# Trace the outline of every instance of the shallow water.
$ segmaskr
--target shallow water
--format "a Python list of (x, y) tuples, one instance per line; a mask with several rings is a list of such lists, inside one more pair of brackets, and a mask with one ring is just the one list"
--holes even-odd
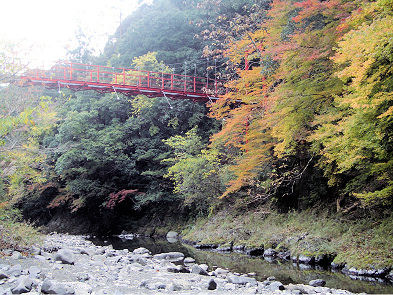
[(112, 244), (114, 249), (128, 249), (131, 251), (139, 247), (144, 247), (150, 250), (154, 254), (166, 252), (177, 251), (184, 253), (186, 257), (193, 257), (197, 263), (204, 263), (209, 265), (209, 268), (216, 267), (226, 268), (234, 272), (243, 273), (248, 273), (255, 272), (257, 280), (263, 280), (270, 276), (274, 276), (278, 280), (285, 284), (294, 283), (299, 283), (306, 284), (311, 280), (319, 278), (324, 279), (327, 287), (339, 289), (343, 289), (358, 293), (363, 292), (374, 294), (393, 294), (393, 285), (384, 281), (376, 282), (371, 282), (352, 279), (349, 277), (339, 272), (335, 273), (328, 270), (308, 268), (305, 266), (299, 266), (290, 262), (278, 262), (280, 261), (269, 262), (260, 257), (250, 257), (246, 255), (237, 253), (221, 253), (210, 251), (198, 250), (190, 246), (177, 242), (171, 243), (164, 239), (140, 238), (135, 238), (131, 240), (122, 239), (115, 237), (111, 237), (106, 240), (96, 239), (91, 240), (98, 245), (107, 245)]

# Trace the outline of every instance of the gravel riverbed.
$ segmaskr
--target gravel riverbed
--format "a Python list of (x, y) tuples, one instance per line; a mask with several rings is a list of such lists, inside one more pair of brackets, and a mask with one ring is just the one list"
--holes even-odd
[(139, 248), (131, 252), (127, 249), (121, 250), (115, 250), (110, 246), (97, 246), (82, 236), (52, 234), (47, 236), (41, 248), (33, 247), (28, 257), (14, 251), (11, 256), (4, 256), (0, 261), (0, 295), (19, 294), (55, 294), (96, 295), (107, 294), (111, 295), (142, 294), (218, 294), (222, 295), (241, 294), (355, 294), (348, 291), (323, 287), (324, 282), (320, 280), (311, 281), (310, 285), (294, 284), (284, 285), (272, 277), (262, 282), (256, 280), (252, 274), (236, 274), (220, 268), (208, 269), (207, 265), (194, 263), (193, 259), (179, 252), (173, 252), (151, 255), (149, 250), (145, 248)]

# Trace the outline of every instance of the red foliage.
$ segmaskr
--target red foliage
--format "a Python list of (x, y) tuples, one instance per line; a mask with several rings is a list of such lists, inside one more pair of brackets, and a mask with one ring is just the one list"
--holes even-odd
[(109, 199), (107, 203), (106, 204), (106, 208), (110, 209), (114, 209), (116, 205), (120, 204), (121, 203), (128, 197), (131, 195), (138, 193), (138, 191), (137, 189), (133, 190), (126, 190), (124, 189), (116, 193), (112, 193), (109, 195)]

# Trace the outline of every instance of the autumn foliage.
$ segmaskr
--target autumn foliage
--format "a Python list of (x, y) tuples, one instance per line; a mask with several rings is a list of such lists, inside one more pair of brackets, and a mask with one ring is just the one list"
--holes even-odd
[[(227, 56), (233, 63), (238, 65), (237, 78), (226, 84), (231, 91), (220, 101), (212, 107), (210, 115), (223, 121), (223, 129), (212, 137), (212, 146), (220, 147), (234, 155), (230, 165), (232, 177), (222, 198), (249, 186), (259, 187), (259, 191), (266, 195), (289, 181), (293, 190), (306, 169), (322, 169), (331, 186), (339, 189), (338, 199), (347, 196), (360, 198), (370, 203), (391, 202), (393, 194), (391, 129), (393, 109), (392, 104), (392, 1), (355, 1), (339, 0), (321, 1), (317, 0), (295, 1), (273, 0), (267, 17), (256, 30), (245, 33), (240, 39), (228, 45)], [(244, 67), (246, 57), (252, 64), (251, 68)]]

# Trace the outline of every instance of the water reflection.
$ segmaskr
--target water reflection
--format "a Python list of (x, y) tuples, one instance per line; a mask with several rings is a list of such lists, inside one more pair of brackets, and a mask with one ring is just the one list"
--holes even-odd
[(209, 265), (209, 268), (217, 267), (226, 268), (234, 272), (243, 273), (250, 273), (255, 272), (257, 280), (263, 280), (271, 276), (275, 277), (284, 284), (295, 283), (307, 283), (311, 280), (319, 278), (324, 279), (327, 287), (347, 290), (358, 293), (363, 292), (377, 294), (393, 294), (393, 285), (375, 281), (371, 282), (363, 280), (368, 278), (358, 277), (351, 278), (341, 273), (324, 270), (320, 268), (316, 269), (304, 264), (297, 265), (290, 262), (284, 262), (277, 260), (269, 262), (262, 258), (258, 257), (250, 257), (243, 254), (235, 253), (221, 253), (208, 251), (198, 250), (191, 246), (185, 245), (177, 241), (173, 241), (169, 242), (164, 239), (136, 238), (130, 240), (115, 238), (109, 238), (106, 243), (99, 239), (94, 239), (93, 242), (98, 245), (105, 245), (112, 244), (114, 249), (123, 249), (127, 248), (131, 251), (139, 247), (144, 247), (150, 250), (154, 254), (166, 252), (177, 251), (184, 253), (186, 257), (191, 257), (195, 259), (197, 263), (204, 263)]

